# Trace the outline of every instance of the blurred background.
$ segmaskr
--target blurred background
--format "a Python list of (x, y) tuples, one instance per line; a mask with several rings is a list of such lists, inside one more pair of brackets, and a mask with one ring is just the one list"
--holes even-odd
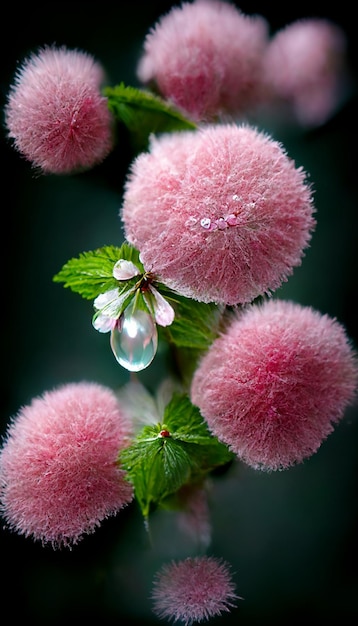
[[(85, 174), (63, 177), (37, 175), (9, 144), (2, 120), (0, 146), (3, 195), (2, 244), (1, 434), (5, 433), (10, 417), (36, 396), (64, 382), (91, 380), (116, 388), (128, 380), (128, 373), (120, 368), (110, 351), (108, 337), (94, 331), (91, 325), (92, 304), (51, 281), (66, 261), (84, 251), (108, 244), (119, 245), (123, 239), (119, 216), (122, 189), (131, 154), (124, 132), (115, 151), (99, 166)], [(327, 625), (348, 626), (358, 618), (357, 532), (358, 434), (358, 409), (352, 406), (334, 432), (311, 459), (289, 471), (271, 474), (258, 473), (240, 465), (213, 479), (211, 497), (213, 537), (209, 552), (231, 562), (239, 595), (243, 597), (235, 611), (215, 619), (211, 623), (251, 625), (274, 622), (277, 626), (319, 620)], [(22, 618), (29, 624), (55, 626), (67, 618), (96, 620), (103, 626), (121, 623), (151, 625), (160, 624), (151, 611), (150, 595), (153, 575), (160, 565), (172, 558), (185, 557), (191, 549), (170, 515), (153, 515), (152, 539), (149, 543), (140, 515), (134, 504), (103, 525), (71, 550), (54, 551), (10, 532), (5, 526), (0, 529), (2, 624)], [(337, 318), (345, 327), (354, 344), (358, 347), (357, 176), (356, 164), (357, 94), (355, 85), (350, 96), (326, 125), (304, 132), (270, 129), (295, 160), (307, 170), (314, 185), (318, 224), (304, 262), (276, 295), (308, 305)], [(125, 3), (54, 2), (41, 6), (31, 3), (20, 8), (10, 2), (2, 12), (0, 94), (2, 110), (18, 63), (38, 46), (55, 43), (88, 51), (107, 69), (108, 83), (138, 86), (135, 70), (146, 33), (177, 2), (132, 2)], [(353, 77), (357, 77), (357, 46), (356, 29), (349, 2), (269, 3), (252, 0), (234, 3), (246, 14), (261, 14), (269, 21), (272, 32), (301, 17), (327, 17), (343, 27), (348, 37), (348, 55)], [(144, 385), (154, 386), (162, 366), (160, 358), (140, 376)]]

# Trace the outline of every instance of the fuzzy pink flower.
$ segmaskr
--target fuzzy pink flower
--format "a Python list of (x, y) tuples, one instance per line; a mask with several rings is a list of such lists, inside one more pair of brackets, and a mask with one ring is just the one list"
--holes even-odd
[(126, 239), (140, 251), (142, 261), (147, 271), (151, 271), (170, 287), (183, 295), (200, 301), (232, 304), (249, 302), (260, 295), (278, 288), (301, 262), (304, 249), (308, 246), (314, 225), (312, 191), (305, 179), (305, 172), (289, 158), (281, 145), (265, 134), (247, 125), (213, 125), (193, 131), (185, 131), (153, 137), (148, 152), (139, 154), (132, 164), (125, 186), (122, 209), (122, 216)]
[(107, 99), (101, 95), (100, 88), (105, 76), (101, 65), (85, 52), (53, 47), (43, 47), (36, 53), (32, 53), (18, 68), (13, 85), (10, 89), (5, 107), (5, 122), (9, 137), (18, 151), (37, 168), (44, 173), (66, 174), (90, 168), (102, 161), (113, 148), (113, 120), (107, 104)]
[(358, 361), (344, 329), (337, 321), (310, 308), (286, 301), (270, 300), (260, 305), (251, 305), (231, 321), (227, 329), (212, 345), (201, 361), (192, 379), (191, 401), (198, 406), (211, 431), (245, 462), (256, 469), (271, 470), (284, 469), (309, 457), (316, 451), (341, 418), (348, 405), (356, 399), (358, 379)]
[(313, 126), (322, 124), (335, 112), (348, 87), (347, 43), (345, 34), (339, 26), (327, 20), (320, 18), (307, 18), (293, 22), (277, 32), (272, 39), (265, 54), (263, 64), (263, 74), (271, 92), (274, 107), (280, 103), (286, 105), (288, 113), (303, 126)]
[(229, 612), (239, 598), (235, 592), (235, 586), (232, 580), (229, 565), (221, 559), (205, 556), (199, 557), (189, 557), (181, 561), (166, 564), (157, 572), (154, 582), (152, 597), (154, 601), (154, 612), (161, 618), (167, 618), (175, 622), (180, 621), (186, 626), (196, 622), (206, 621), (215, 616), (221, 615), (224, 611)]
[(31, 404), (22, 408), (10, 424), (0, 454), (0, 499), (2, 511), (9, 526), (19, 533), (57, 548), (77, 543), (85, 533), (92, 533), (103, 519), (115, 514), (133, 499), (132, 487), (125, 477), (125, 472), (118, 467), (117, 460), (119, 450), (130, 441), (131, 427), (114, 394), (110, 389), (94, 383), (83, 382), (64, 385), (32, 400)]
[(144, 43), (144, 51), (137, 68), (137, 74), (140, 81), (146, 84), (154, 83), (160, 93), (195, 121), (212, 118), (224, 112), (235, 113), (246, 111), (258, 95), (256, 91), (259, 83), (261, 61), (268, 39), (268, 24), (262, 16), (249, 16), (244, 14), (233, 4), (217, 0), (196, 0), (191, 3), (185, 2), (179, 7), (172, 8), (148, 33)]

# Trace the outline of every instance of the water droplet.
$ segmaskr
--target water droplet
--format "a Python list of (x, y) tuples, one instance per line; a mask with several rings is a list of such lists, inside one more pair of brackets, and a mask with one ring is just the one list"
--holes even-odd
[(202, 218), (200, 222), (201, 226), (206, 229), (209, 229), (211, 225), (211, 219), (206, 217), (207, 218)]
[(116, 325), (112, 330), (110, 344), (115, 357), (119, 364), (126, 369), (133, 372), (137, 372), (146, 368), (152, 361), (157, 351), (158, 339), (157, 328), (155, 322), (150, 314), (143, 310), (137, 309), (133, 312), (133, 304), (130, 304), (119, 319)]

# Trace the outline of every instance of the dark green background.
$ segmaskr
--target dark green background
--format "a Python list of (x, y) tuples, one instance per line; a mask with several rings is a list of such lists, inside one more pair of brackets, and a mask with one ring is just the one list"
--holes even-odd
[[(2, 193), (1, 263), (2, 317), (1, 432), (5, 432), (10, 416), (35, 396), (59, 384), (79, 380), (95, 380), (114, 388), (128, 380), (128, 375), (115, 363), (106, 337), (91, 328), (92, 305), (52, 282), (52, 277), (70, 257), (106, 244), (120, 244), (123, 236), (118, 215), (122, 188), (131, 155), (126, 134), (120, 131), (118, 147), (103, 164), (85, 174), (69, 177), (36, 177), (30, 167), (9, 145), (2, 125), (0, 142)], [(211, 623), (251, 625), (273, 623), (280, 626), (316, 622), (340, 626), (352, 625), (358, 616), (357, 542), (358, 412), (354, 406), (312, 459), (284, 473), (264, 474), (239, 466), (214, 481), (212, 495), (213, 540), (209, 551), (231, 562), (241, 600), (237, 610)], [(0, 530), (1, 604), (4, 625), (22, 618), (28, 624), (53, 626), (69, 619), (95, 620), (102, 626), (122, 623), (150, 625), (159, 623), (152, 614), (149, 598), (153, 573), (171, 557), (185, 557), (192, 549), (178, 532), (172, 516), (153, 516), (153, 546), (149, 546), (140, 516), (134, 504), (71, 550), (52, 551), (4, 529)], [(314, 185), (318, 225), (302, 265), (277, 294), (337, 317), (345, 326), (354, 344), (358, 346), (357, 243), (357, 100), (355, 87), (349, 100), (325, 126), (303, 133), (271, 129), (293, 158), (309, 172)], [(55, 43), (88, 51), (106, 66), (109, 85), (123, 82), (136, 86), (135, 67), (146, 32), (174, 2), (123, 3), (54, 2), (2, 8), (0, 96), (2, 109), (18, 61), (40, 45)], [(349, 43), (349, 57), (354, 78), (357, 70), (355, 21), (347, 3), (337, 2), (330, 8), (320, 3), (245, 2), (235, 3), (246, 13), (260, 13), (268, 19), (273, 31), (300, 17), (317, 16), (328, 17), (345, 28)], [(160, 358), (140, 377), (147, 386), (154, 385), (164, 366)]]

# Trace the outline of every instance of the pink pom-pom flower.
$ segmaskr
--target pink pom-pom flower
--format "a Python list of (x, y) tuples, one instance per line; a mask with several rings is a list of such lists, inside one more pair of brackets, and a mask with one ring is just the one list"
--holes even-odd
[(357, 357), (342, 325), (335, 319), (293, 302), (269, 300), (260, 305), (249, 305), (246, 310), (234, 317), (226, 330), (212, 345), (201, 361), (192, 379), (191, 401), (198, 406), (210, 429), (219, 439), (226, 443), (239, 458), (255, 469), (272, 470), (284, 469), (302, 461), (314, 454), (342, 417), (346, 409), (356, 398), (358, 379), (358, 366)]
[(224, 560), (213, 557), (205, 556), (197, 556), (178, 561), (173, 561), (163, 566), (156, 574), (153, 587), (152, 597), (154, 601), (154, 613), (160, 618), (166, 618), (175, 622), (179, 621), (188, 626), (196, 622), (208, 621), (212, 617), (218, 616), (225, 612), (229, 612), (239, 598), (236, 593), (229, 566)]
[(100, 163), (112, 150), (114, 141), (113, 126), (113, 119), (108, 107), (106, 98), (101, 95), (100, 89), (105, 76), (102, 66), (87, 53), (77, 50), (71, 50), (64, 47), (47, 46), (33, 53), (19, 66), (5, 106), (5, 123), (9, 137), (17, 150), (42, 173), (67, 174), (88, 169)]
[(293, 22), (280, 30), (274, 35), (263, 58), (263, 77), (268, 87), (266, 92), (271, 93), (272, 105), (282, 113), (286, 107), (286, 114), (303, 126), (315, 126), (325, 123), (337, 109), (348, 89), (349, 82), (347, 56), (347, 41), (345, 33), (337, 24), (323, 18), (307, 18)]
[(0, 494), (1, 510), (10, 528), (25, 536), (57, 548), (75, 544), (87, 533), (92, 533), (104, 518), (115, 514), (133, 499), (132, 485), (126, 480), (125, 472), (117, 464), (119, 450), (130, 442), (131, 424), (112, 390), (96, 383), (82, 382), (64, 385), (33, 399), (31, 403), (21, 409), (8, 428), (0, 453)]
[(248, 111), (251, 102), (255, 102), (259, 94), (261, 59), (268, 41), (268, 24), (262, 16), (249, 16), (244, 14), (233, 4), (227, 2), (212, 0), (196, 0), (191, 3), (185, 2), (179, 7), (172, 8), (147, 34), (144, 44), (144, 51), (137, 68), (137, 74), (140, 81), (145, 84), (154, 84), (161, 95), (170, 101), (195, 121), (209, 120), (223, 113), (239, 114)]
[(314, 226), (312, 192), (302, 168), (298, 168), (279, 143), (267, 135), (247, 125), (219, 124), (200, 128), (194, 131), (185, 131), (153, 137), (148, 152), (139, 154), (132, 164), (125, 186), (121, 213), (126, 239), (140, 251), (141, 260), (147, 271), (152, 271), (164, 283), (184, 296), (205, 302), (216, 302), (230, 305), (249, 302), (258, 296), (278, 288), (301, 262), (304, 249), (308, 246)]

